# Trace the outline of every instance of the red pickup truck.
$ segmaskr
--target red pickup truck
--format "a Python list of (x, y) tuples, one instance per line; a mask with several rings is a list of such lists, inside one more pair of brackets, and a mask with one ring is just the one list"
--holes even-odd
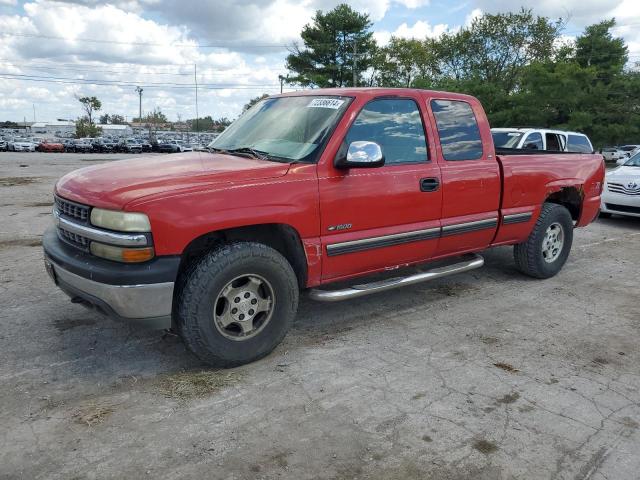
[[(211, 365), (231, 366), (253, 361), (269, 353), (282, 340), (294, 320), (301, 290), (319, 302), (342, 300), (480, 267), (484, 262), (477, 252), (497, 245), (514, 245), (515, 264), (525, 274), (539, 278), (551, 277), (561, 269), (570, 252), (574, 228), (588, 225), (598, 214), (604, 175), (603, 158), (594, 154), (495, 150), (488, 122), (479, 100), (466, 95), (423, 90), (365, 88), (314, 90), (267, 97), (239, 118), (214, 142), (210, 153), (186, 153), (111, 162), (78, 170), (63, 177), (55, 187), (54, 225), (44, 236), (45, 265), (56, 283), (75, 302), (93, 306), (112, 317), (172, 325), (192, 352)], [(358, 278), (376, 273), (375, 281)]]

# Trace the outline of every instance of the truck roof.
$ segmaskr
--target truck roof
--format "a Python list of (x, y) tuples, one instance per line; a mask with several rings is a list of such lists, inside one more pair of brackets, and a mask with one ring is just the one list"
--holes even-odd
[(381, 95), (397, 96), (406, 93), (416, 94), (453, 99), (476, 100), (473, 96), (465, 94), (423, 89), (407, 88), (368, 87), (347, 87), (345, 88), (331, 88), (309, 89), (301, 90), (273, 95), (270, 97), (305, 96), (355, 96), (362, 95), (366, 96)]
[(529, 127), (499, 127), (497, 128), (491, 128), (491, 132), (512, 132), (516, 131), (525, 133), (533, 131), (545, 132), (552, 133), (562, 133), (567, 134), (582, 135), (586, 136), (586, 134), (579, 132), (571, 131), (556, 129), (543, 128)]

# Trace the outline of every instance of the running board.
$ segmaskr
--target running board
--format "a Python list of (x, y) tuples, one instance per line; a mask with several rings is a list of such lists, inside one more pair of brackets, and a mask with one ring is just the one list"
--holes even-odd
[(472, 254), (472, 257), (460, 262), (440, 267), (433, 268), (433, 269), (404, 277), (396, 277), (372, 283), (354, 285), (347, 288), (336, 290), (309, 289), (309, 297), (314, 300), (325, 302), (335, 302), (359, 297), (400, 287), (419, 283), (479, 268), (484, 265), (484, 258), (477, 254)]

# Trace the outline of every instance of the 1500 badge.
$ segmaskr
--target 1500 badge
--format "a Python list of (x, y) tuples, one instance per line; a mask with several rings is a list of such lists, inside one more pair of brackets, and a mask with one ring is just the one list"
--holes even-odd
[(329, 226), (328, 229), (330, 231), (334, 231), (347, 230), (352, 228), (352, 224), (351, 223), (347, 223), (345, 224), (341, 224), (333, 226)]

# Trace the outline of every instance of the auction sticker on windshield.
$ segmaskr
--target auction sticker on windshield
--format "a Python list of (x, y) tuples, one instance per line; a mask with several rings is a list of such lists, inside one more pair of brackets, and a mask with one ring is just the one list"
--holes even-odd
[(317, 98), (311, 101), (306, 107), (325, 108), (336, 109), (340, 108), (343, 104), (345, 100), (330, 98), (323, 99)]

